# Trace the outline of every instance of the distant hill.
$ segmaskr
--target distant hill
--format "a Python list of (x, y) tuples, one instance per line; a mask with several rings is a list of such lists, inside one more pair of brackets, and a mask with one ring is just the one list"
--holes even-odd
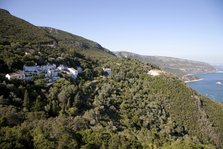
[(141, 61), (145, 63), (149, 63), (157, 65), (162, 69), (168, 72), (172, 73), (181, 78), (187, 76), (185, 75), (202, 73), (213, 72), (217, 70), (212, 66), (209, 64), (202, 62), (189, 60), (177, 58), (160, 56), (146, 56), (128, 52), (116, 52), (115, 54), (120, 57), (127, 57), (140, 60)]

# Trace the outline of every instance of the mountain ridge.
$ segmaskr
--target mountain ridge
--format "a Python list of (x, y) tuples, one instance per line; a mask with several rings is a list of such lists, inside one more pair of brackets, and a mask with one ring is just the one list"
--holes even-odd
[(173, 57), (161, 56), (152, 56), (142, 55), (124, 51), (119, 51), (121, 52), (115, 52), (116, 55), (120, 57), (127, 57), (140, 60), (141, 61), (145, 63), (151, 63), (157, 65), (162, 69), (166, 71), (174, 74), (179, 77), (185, 79), (183, 80), (191, 79), (187, 77), (190, 76), (194, 74), (211, 72), (215, 72), (216, 70), (214, 67), (207, 63), (203, 62), (185, 59), (177, 58)]

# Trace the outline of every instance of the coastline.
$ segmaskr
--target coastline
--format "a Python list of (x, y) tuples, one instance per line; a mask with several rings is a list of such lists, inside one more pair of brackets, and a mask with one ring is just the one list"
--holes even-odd
[(223, 73), (223, 71), (216, 71), (216, 73)]
[(192, 77), (187, 80), (183, 82), (187, 83), (190, 83), (200, 81), (204, 79), (200, 78), (199, 78), (195, 75), (201, 74), (205, 74), (218, 73), (223, 73), (223, 71), (215, 71), (211, 72), (206, 72), (195, 74), (188, 74), (184, 76), (190, 77), (188, 76)]
[[(204, 79), (200, 78), (197, 78), (199, 79), (194, 79), (186, 81), (183, 82), (187, 83), (190, 83), (200, 81)], [(201, 74), (206, 74), (219, 73), (223, 73), (223, 71), (214, 71), (216, 72), (212, 72), (200, 73)], [(190, 75), (186, 75), (189, 76), (195, 76), (197, 74), (188, 74)]]
[(201, 78), (199, 79), (187, 81), (183, 81), (186, 83), (196, 82), (199, 81), (204, 80)]
[[(223, 85), (223, 73), (217, 73), (219, 72), (214, 73), (205, 73), (205, 75), (203, 75), (197, 76), (203, 79), (198, 79), (189, 81), (185, 81), (185, 85), (186, 85), (196, 91), (203, 95), (220, 102), (223, 102), (223, 91), (222, 93)], [(198, 80), (202, 80), (203, 81), (201, 81)], [(198, 82), (196, 81), (200, 81), (199, 82)]]

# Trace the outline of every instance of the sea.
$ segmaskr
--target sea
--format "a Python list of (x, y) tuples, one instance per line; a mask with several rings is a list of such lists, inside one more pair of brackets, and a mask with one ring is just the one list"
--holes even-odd
[(220, 72), (212, 73), (200, 74), (194, 75), (200, 78), (200, 80), (192, 82), (187, 83), (187, 85), (201, 94), (217, 101), (223, 102), (223, 73), (222, 71)]

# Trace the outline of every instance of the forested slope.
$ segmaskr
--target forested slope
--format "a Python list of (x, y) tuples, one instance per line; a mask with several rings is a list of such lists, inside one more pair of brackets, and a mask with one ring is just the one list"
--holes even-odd
[[(74, 37), (58, 37), (52, 33), (50, 39), (54, 40), (54, 46), (42, 43), (43, 38), (45, 42), (45, 36), (39, 40), (34, 44), (28, 44), (16, 39), (18, 37), (5, 38), (6, 42), (0, 44), (0, 74), (0, 148), (101, 148), (222, 148), (223, 128), (223, 107), (222, 103), (215, 102), (201, 95), (189, 88), (179, 79), (167, 73), (155, 77), (147, 74), (148, 71), (157, 67), (150, 64), (145, 64), (133, 59), (115, 57), (110, 52), (97, 47), (93, 48), (96, 44), (91, 45), (88, 41), (77, 41), (80, 42), (87, 42), (90, 48), (71, 44), (65, 44), (66, 39), (72, 41)], [(50, 86), (45, 86), (44, 76), (40, 75), (35, 76), (32, 80), (19, 80), (15, 79), (9, 80), (5, 79), (5, 74), (9, 72), (13, 72), (22, 68), (25, 63), (31, 65), (36, 63), (39, 65), (49, 63), (58, 65), (63, 64), (73, 68), (78, 66), (84, 69), (75, 80), (63, 74), (60, 79)], [(111, 68), (112, 71), (110, 75), (104, 72), (102, 68)], [(82, 53), (85, 49), (91, 51)], [(28, 38), (28, 42), (33, 41)]]

